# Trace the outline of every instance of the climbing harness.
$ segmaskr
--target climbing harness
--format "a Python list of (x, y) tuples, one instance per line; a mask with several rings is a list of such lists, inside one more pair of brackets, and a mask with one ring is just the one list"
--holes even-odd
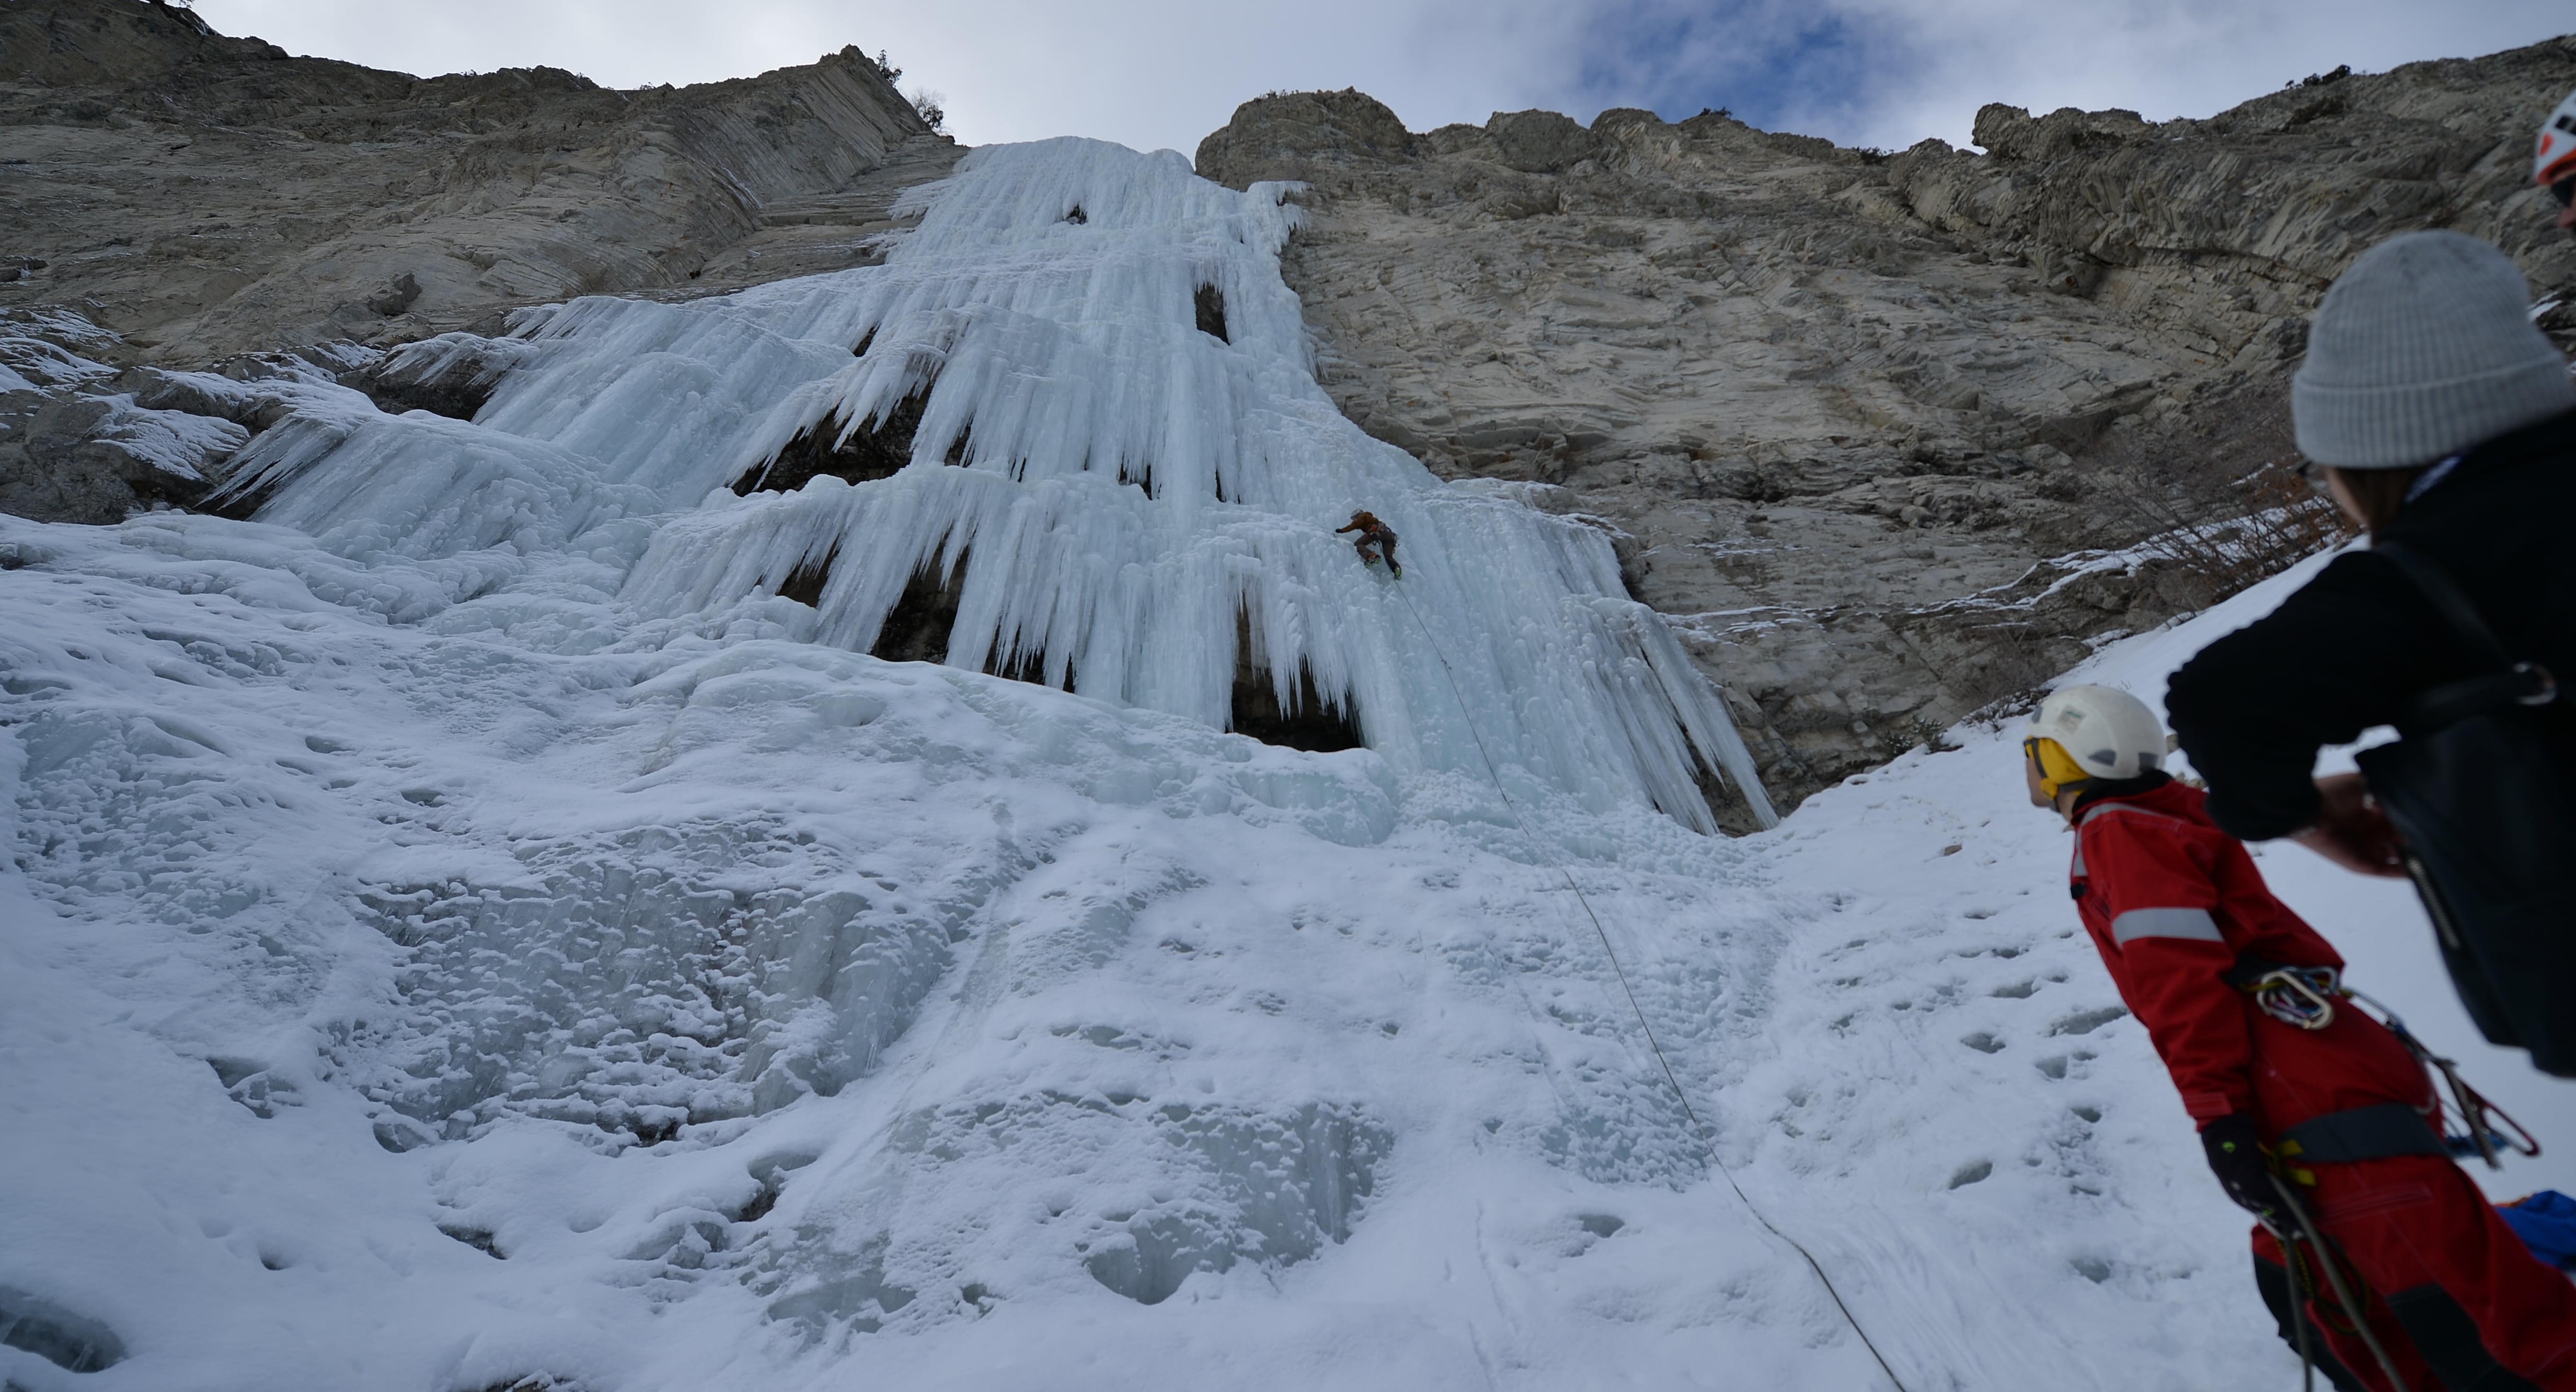
[(2420, 1065), (2443, 1080), (2449, 1097), (2436, 1090), (2434, 1105), (2421, 1110), (2403, 1101), (2375, 1104), (2322, 1114), (2283, 1128), (2271, 1150), (2273, 1185), (2282, 1198), (2287, 1221), (2259, 1219), (2284, 1249), (2292, 1287), (2294, 1328), (2307, 1392), (2314, 1392), (2314, 1362), (2306, 1307), (2318, 1295), (2309, 1276), (2311, 1266), (2324, 1277), (2335, 1308), (2325, 1314), (2364, 1342), (2395, 1392), (2410, 1390), (2368, 1319), (2370, 1291), (2358, 1272), (2345, 1271), (2332, 1241), (2315, 1224), (2296, 1190), (2318, 1182), (2310, 1166), (2422, 1155), (2456, 1160), (2475, 1154), (2497, 1169), (2503, 1149), (2536, 1156), (2541, 1148), (2525, 1129), (2461, 1078), (2454, 1060), (2432, 1053), (2389, 1006), (2345, 984), (2337, 967), (2284, 965), (2250, 955), (2240, 958), (2222, 979), (2248, 994), (2265, 1015), (2301, 1030), (2325, 1030), (2336, 1020), (2338, 1002), (2351, 1002), (2375, 1014)]
[[(2311, 1160), (2338, 1161), (2417, 1153), (2481, 1158), (2491, 1168), (2500, 1168), (2503, 1152), (2537, 1157), (2540, 1144), (2513, 1118), (2465, 1081), (2453, 1059), (2436, 1054), (2411, 1032), (2394, 1009), (2343, 982), (2337, 968), (2322, 966), (2287, 966), (2249, 955), (2240, 958), (2223, 979), (2251, 995), (2265, 1015), (2304, 1030), (2323, 1030), (2333, 1023), (2339, 998), (2368, 1007), (2422, 1066), (2441, 1079), (2448, 1094), (2429, 1118), (2397, 1103), (2314, 1117), (2283, 1134), (2298, 1149), (2284, 1153)], [(2418, 1143), (2413, 1130), (2432, 1131), (2430, 1143)]]
[[(2345, 1163), (2412, 1155), (2453, 1158), (2453, 1150), (2434, 1129), (2434, 1118), (2402, 1101), (2346, 1109), (2316, 1116), (2283, 1128), (2272, 1150), (2284, 1162)], [(2313, 1171), (2293, 1168), (2289, 1176), (2301, 1184), (2314, 1184)]]
[[(1911, 1392), (1850, 1309), (1816, 1257), (1806, 1246), (1777, 1226), (1754, 1204), (1718, 1154), (1706, 1127), (1699, 1121), (1682, 1084), (1659, 1043), (1598, 914), (1568, 868), (1549, 857), (1593, 927), (1646, 1040), (1713, 1168), (1725, 1179), (1740, 1202), (1764, 1229), (1787, 1244), (1804, 1259), (1846, 1322), (1898, 1392)], [(1500, 778), (1498, 770), (1456, 682), (1455, 673), (1437, 639), (1401, 588), (1397, 592), (1425, 635), (1446, 676), (1489, 777), (1524, 838), (1544, 856), (1549, 848), (1529, 826)]]

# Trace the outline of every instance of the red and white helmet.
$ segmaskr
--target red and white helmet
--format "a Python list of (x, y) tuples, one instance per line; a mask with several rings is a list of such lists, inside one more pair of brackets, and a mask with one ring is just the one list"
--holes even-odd
[(2545, 120), (2538, 133), (2535, 148), (2533, 170), (2535, 184), (2546, 188), (2576, 177), (2576, 93), (2571, 93)]

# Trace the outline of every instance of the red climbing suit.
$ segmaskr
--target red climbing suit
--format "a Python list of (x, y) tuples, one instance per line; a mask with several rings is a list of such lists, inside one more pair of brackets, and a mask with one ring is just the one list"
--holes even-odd
[[(2242, 957), (2293, 966), (2342, 966), (2330, 944), (2269, 893), (2245, 848), (2204, 816), (2200, 791), (2168, 782), (2150, 790), (2080, 804), (2071, 882), (2079, 913), (2128, 1008), (2146, 1027), (2196, 1123), (2237, 1112), (2250, 1113), (2268, 1144), (2287, 1128), (2320, 1115), (2396, 1102), (2430, 1114), (2435, 1096), (2425, 1071), (2388, 1029), (2347, 1003), (2321, 1031), (2275, 1019), (2224, 977)], [(2436, 1155), (2394, 1155), (2376, 1159), (2310, 1165), (2316, 1185), (2301, 1192), (2309, 1213), (2373, 1292), (2413, 1311), (2454, 1301), (2493, 1360), (2549, 1392), (2576, 1392), (2576, 1286), (2532, 1257), (2452, 1160)], [(2374, 1299), (2374, 1325), (2415, 1392), (2437, 1386), (2388, 1309)], [(2376, 1362), (2360, 1339), (2320, 1312), (2339, 1357), (2375, 1388), (2383, 1382)]]

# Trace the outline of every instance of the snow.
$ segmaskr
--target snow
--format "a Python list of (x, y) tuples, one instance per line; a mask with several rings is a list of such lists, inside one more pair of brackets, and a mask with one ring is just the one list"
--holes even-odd
[(86, 348), (95, 351), (117, 344), (120, 336), (96, 326), (70, 311), (12, 309), (0, 312), (0, 392), (94, 383), (115, 377), (117, 369), (81, 356), (75, 349)]
[(167, 473), (191, 480), (203, 480), (199, 462), (227, 458), (247, 443), (251, 433), (231, 421), (176, 411), (138, 408), (131, 393), (105, 397), (111, 409), (92, 429), (89, 438), (112, 442), (129, 455)]
[[(2013, 731), (1967, 727), (1738, 841), (1697, 834), (1671, 786), (1726, 739), (1722, 708), (1618, 583), (1598, 532), (1420, 474), (1330, 414), (1272, 261), (1288, 210), (1191, 180), (1172, 158), (1066, 142), (979, 152), (886, 266), (679, 306), (585, 300), (528, 321), (527, 348), (475, 422), (393, 415), (320, 380), (255, 383), (298, 412), (243, 451), (283, 484), (253, 523), (164, 511), (102, 529), (0, 521), (0, 1319), (118, 1355), (93, 1373), (0, 1343), (0, 1378), (25, 1388), (493, 1387), (547, 1375), (587, 1389), (868, 1387), (1857, 1388), (1885, 1381), (1804, 1261), (1739, 1202), (1712, 1162), (1818, 1260), (1908, 1387), (2209, 1388), (2295, 1375), (2246, 1278), (2243, 1224), (2206, 1177), (2187, 1119), (2063, 901), (2064, 832), (2022, 803)], [(2282, 848), (2261, 863), (2354, 959), (2354, 972), (2554, 1145), (2493, 1183), (2576, 1188), (2570, 1092), (2470, 1039), (2406, 897)], [(941, 364), (912, 467), (881, 481), (737, 498), (723, 485), (808, 421), (897, 399), (925, 353)], [(968, 569), (959, 633), (1069, 669), (1074, 691), (865, 654), (895, 577), (954, 541)], [(1221, 730), (1238, 597), (1275, 661), (1295, 656), (1357, 707), (1369, 748), (1304, 754)], [(2284, 594), (2287, 576), (2188, 624), (2107, 647), (2083, 672), (2155, 696), (2174, 661)], [(1330, 530), (1359, 497), (1404, 533), (1405, 580), (1364, 572)], [(818, 608), (772, 592), (801, 556), (842, 551)], [(1185, 328), (1200, 274), (1224, 278), (1231, 343)], [(1630, 987), (1702, 1123), (1696, 1132), (1639, 1027)], [(972, 421), (971, 463), (949, 467), (937, 421)]]

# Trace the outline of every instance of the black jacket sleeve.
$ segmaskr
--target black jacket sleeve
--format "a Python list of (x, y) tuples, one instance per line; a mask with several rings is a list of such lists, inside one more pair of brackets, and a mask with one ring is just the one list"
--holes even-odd
[(2207, 811), (2221, 828), (2242, 840), (2281, 837), (2314, 823), (2319, 802), (2311, 779), (2320, 747), (2351, 742), (2373, 727), (2393, 723), (2411, 696), (2467, 666), (2427, 601), (2384, 559), (2356, 553), (2340, 557), (2269, 616), (2210, 645), (2170, 678), (2167, 715), (2193, 768), (2208, 785)]
[[(2270, 616), (2212, 644), (2173, 676), (2168, 693), (2168, 718), (2209, 789), (2207, 811), (2226, 831), (2247, 840), (2278, 837), (2313, 823), (2318, 805), (2311, 777), (2319, 747), (2354, 740), (2371, 727), (2395, 723), (2416, 694), (2491, 666), (2456, 639), (2431, 604), (2384, 558), (2356, 552), (2337, 559)], [(2483, 443), (2380, 532), (2437, 562), (2460, 585), (2513, 657), (2540, 662), (2565, 680), (2576, 679), (2576, 580), (2565, 539), (2566, 519), (2576, 511), (2576, 410)], [(2576, 703), (2551, 708), (2553, 738), (2566, 776), (2576, 780)]]

